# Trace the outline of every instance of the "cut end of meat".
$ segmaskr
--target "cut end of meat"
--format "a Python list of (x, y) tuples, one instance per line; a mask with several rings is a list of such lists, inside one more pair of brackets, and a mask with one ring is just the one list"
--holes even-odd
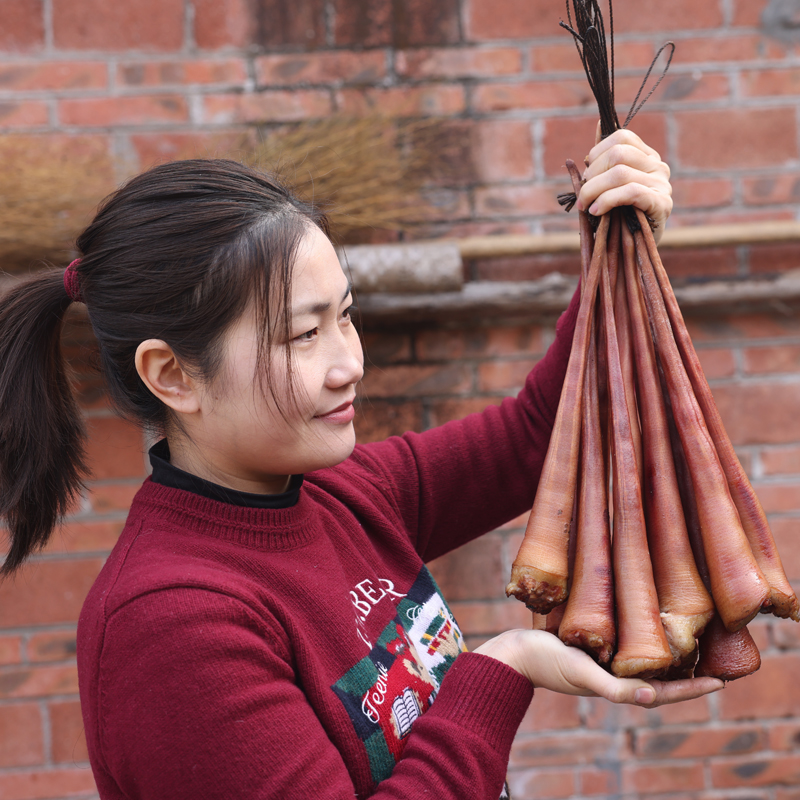
[(626, 657), (618, 653), (611, 665), (611, 671), (616, 677), (646, 679), (662, 677), (670, 667), (672, 663), (672, 655), (661, 656), (653, 658), (633, 657)]
[(540, 614), (547, 614), (567, 599), (568, 593), (566, 576), (555, 575), (530, 566), (515, 564), (512, 568), (511, 580), (506, 589), (506, 595), (515, 597), (524, 603), (531, 610)]
[(682, 615), (666, 613), (661, 613), (661, 618), (673, 658), (673, 666), (678, 667), (691, 657), (693, 665), (697, 659), (696, 654), (697, 645), (696, 641), (702, 634), (714, 613), (713, 608), (704, 613), (693, 615)]
[(559, 634), (563, 642), (568, 645), (582, 649), (598, 662), (600, 665), (606, 665), (610, 662), (614, 652), (615, 642), (613, 638), (610, 640), (591, 631), (579, 629), (567, 632), (563, 635)]

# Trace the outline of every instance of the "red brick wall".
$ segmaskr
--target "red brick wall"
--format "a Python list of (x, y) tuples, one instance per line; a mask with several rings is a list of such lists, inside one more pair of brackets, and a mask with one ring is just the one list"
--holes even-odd
[[(121, 178), (160, 159), (218, 152), (281, 123), (338, 112), (445, 116), (464, 144), (457, 176), (434, 190), (438, 218), (421, 223), (411, 236), (554, 230), (571, 224), (552, 199), (563, 187), (563, 158), (582, 158), (592, 142), (595, 113), (574, 49), (557, 24), (563, 6), (551, 0), (313, 0), (292, 4), (272, 0), (142, 0), (134, 4), (89, 0), (0, 0), (0, 161), (26, 147), (32, 159), (56, 146), (108, 154)], [(635, 125), (673, 166), (677, 224), (797, 218), (800, 191), (797, 117), (800, 98), (797, 50), (765, 35), (759, 24), (767, 0), (616, 0), (618, 97), (628, 103), (644, 68), (663, 39), (673, 38), (679, 46), (672, 71)], [(580, 796), (709, 800), (800, 800), (800, 634), (793, 624), (764, 619), (751, 626), (765, 658), (761, 672), (708, 699), (651, 712), (538, 693), (515, 747), (510, 771), (518, 799)], [(141, 434), (113, 416), (89, 364), (80, 325), (67, 336), (90, 429), (94, 474), (87, 496), (45, 553), (0, 589), (0, 797), (17, 800), (94, 796), (81, 730), (74, 663), (75, 623), (83, 597), (120, 530), (130, 498), (145, 474)], [(693, 332), (727, 424), (765, 505), (792, 580), (800, 587), (800, 329), (794, 309), (778, 305), (771, 314), (692, 318)], [(410, 330), (367, 330), (368, 371), (358, 429), (363, 440), (441, 423), (512, 394), (550, 341), (553, 327), (523, 320), (503, 323), (488, 318), (457, 327), (445, 324)], [(521, 519), (433, 566), (472, 644), (510, 626), (528, 624), (525, 609), (501, 593), (524, 525)], [(670, 257), (675, 276), (762, 274), (796, 268), (796, 246), (722, 248)], [(574, 271), (574, 259), (552, 257), (471, 264), (472, 279), (526, 279), (555, 268)]]

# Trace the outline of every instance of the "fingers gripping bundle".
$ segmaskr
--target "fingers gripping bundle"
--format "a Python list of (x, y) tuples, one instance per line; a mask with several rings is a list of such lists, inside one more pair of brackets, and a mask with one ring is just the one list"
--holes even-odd
[[(566, 643), (582, 648), (620, 677), (677, 678), (703, 674), (730, 680), (758, 670), (761, 657), (745, 626), (760, 610), (800, 622), (799, 602), (786, 577), (764, 513), (726, 433), (657, 250), (648, 219), (639, 209), (617, 209), (597, 220), (581, 212), (582, 291), (572, 350), (551, 441), (525, 536), (507, 590), (539, 615), (549, 615), (544, 625)], [(619, 128), (613, 97), (613, 31), (611, 39), (612, 67), (609, 73), (603, 22), (595, 0), (574, 0), (576, 42), (600, 110), (603, 136)], [(567, 162), (577, 194), (581, 179), (574, 163)], [(639, 109), (634, 105), (625, 125)]]

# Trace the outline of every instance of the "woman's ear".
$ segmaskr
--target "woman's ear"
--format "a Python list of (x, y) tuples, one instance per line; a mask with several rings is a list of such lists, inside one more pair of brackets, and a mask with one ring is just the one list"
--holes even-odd
[(163, 403), (170, 408), (180, 413), (189, 414), (199, 411), (201, 406), (198, 383), (181, 366), (171, 347), (162, 340), (149, 339), (140, 343), (136, 350), (135, 365), (139, 376), (151, 392)]

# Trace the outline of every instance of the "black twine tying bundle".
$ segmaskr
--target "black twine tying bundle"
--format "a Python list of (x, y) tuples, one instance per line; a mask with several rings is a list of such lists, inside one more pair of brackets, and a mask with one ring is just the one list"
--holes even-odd
[[(620, 124), (616, 109), (614, 87), (615, 70), (614, 59), (614, 41), (612, 0), (608, 0), (609, 14), (608, 37), (598, 0), (571, 0), (574, 11), (570, 11), (570, 0), (566, 0), (566, 6), (568, 23), (561, 21), (560, 25), (572, 34), (592, 92), (596, 100), (600, 116), (601, 137), (605, 138), (621, 128), (626, 128), (659, 86), (669, 69), (675, 50), (674, 42), (667, 42), (657, 52), (643, 80), (624, 123)], [(644, 98), (640, 100), (659, 57), (669, 48), (670, 52), (665, 67), (653, 86)], [(577, 200), (574, 193), (566, 193), (558, 196), (559, 203), (569, 212)]]

